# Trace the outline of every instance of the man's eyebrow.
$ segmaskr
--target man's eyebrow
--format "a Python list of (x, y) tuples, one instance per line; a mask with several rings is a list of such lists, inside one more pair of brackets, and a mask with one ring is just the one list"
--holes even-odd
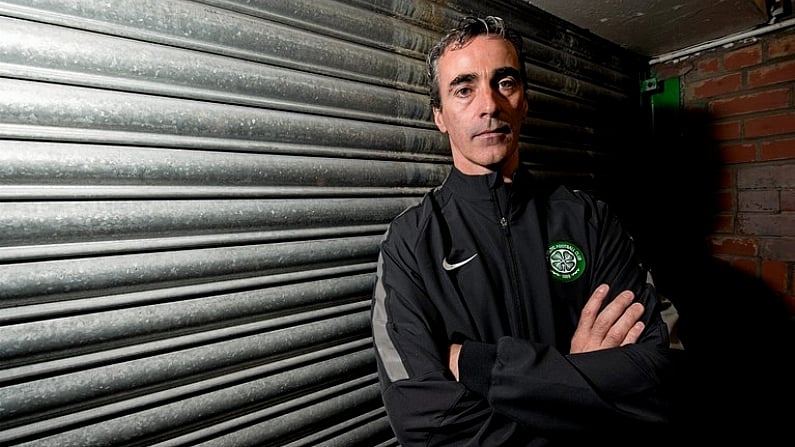
[(496, 79), (502, 79), (509, 76), (514, 77), (519, 80), (521, 76), (520, 72), (517, 68), (509, 66), (505, 66), (507, 67), (502, 67), (495, 70), (493, 78)]
[(449, 88), (455, 87), (457, 85), (471, 82), (477, 78), (477, 74), (471, 73), (464, 73), (466, 74), (461, 74), (452, 79), (452, 80), (449, 84)]

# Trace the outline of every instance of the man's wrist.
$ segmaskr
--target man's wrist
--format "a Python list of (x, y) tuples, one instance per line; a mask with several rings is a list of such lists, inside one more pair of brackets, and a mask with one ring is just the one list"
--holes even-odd
[(497, 356), (497, 352), (496, 345), (472, 341), (465, 341), (462, 345), (459, 353), (458, 362), (458, 371), (459, 381), (463, 384), (470, 390), (485, 398), (487, 397), (491, 382), (491, 372)]

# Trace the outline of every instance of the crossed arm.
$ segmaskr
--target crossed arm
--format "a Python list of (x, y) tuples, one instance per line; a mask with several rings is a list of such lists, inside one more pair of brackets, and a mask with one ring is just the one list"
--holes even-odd
[[(638, 340), (645, 326), (641, 319), (645, 308), (640, 302), (633, 303), (634, 293), (628, 290), (623, 291), (600, 312), (603, 303), (609, 292), (608, 284), (602, 284), (595, 290), (582, 310), (579, 322), (572, 337), (570, 353), (574, 354), (621, 346), (634, 343)], [(457, 380), (459, 380), (458, 360), (462, 344), (451, 344), (449, 351), (449, 368)]]

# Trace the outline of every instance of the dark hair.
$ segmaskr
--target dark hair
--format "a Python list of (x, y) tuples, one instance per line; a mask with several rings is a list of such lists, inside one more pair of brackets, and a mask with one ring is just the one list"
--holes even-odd
[(509, 28), (501, 18), (493, 16), (480, 17), (468, 16), (460, 21), (457, 27), (451, 30), (436, 44), (430, 50), (427, 57), (427, 73), (429, 80), (429, 93), (431, 106), (435, 108), (441, 108), (440, 89), (438, 75), (438, 60), (450, 46), (457, 49), (462, 47), (473, 38), (479, 35), (498, 35), (512, 43), (518, 55), (521, 80), (525, 89), (527, 88), (527, 76), (524, 61), (523, 44), (522, 37), (515, 31)]

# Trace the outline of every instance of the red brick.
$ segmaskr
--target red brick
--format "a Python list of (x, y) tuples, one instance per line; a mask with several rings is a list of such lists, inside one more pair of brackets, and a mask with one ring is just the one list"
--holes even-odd
[(754, 88), (777, 83), (787, 82), (795, 80), (795, 59), (771, 65), (766, 65), (756, 69), (748, 71), (748, 84), (749, 88)]
[(755, 277), (759, 275), (757, 274), (758, 264), (758, 260), (754, 258), (735, 258), (731, 263), (731, 265), (739, 270), (748, 274)]
[(768, 42), (768, 57), (773, 58), (787, 56), (795, 54), (795, 34), (790, 34), (779, 37), (775, 37)]
[(795, 188), (795, 164), (791, 163), (789, 164), (768, 164), (756, 166), (750, 166), (738, 168), (736, 176), (737, 187), (742, 189), (765, 188)]
[(713, 116), (721, 117), (758, 112), (768, 111), (787, 108), (790, 104), (789, 89), (777, 89), (758, 92), (721, 99), (710, 102), (709, 109)]
[(726, 211), (734, 209), (734, 196), (732, 191), (724, 191), (715, 193), (716, 199), (716, 206), (719, 211)]
[(684, 102), (683, 107), (684, 115), (702, 116), (706, 116), (708, 110), (706, 102), (694, 101), (690, 102)]
[(795, 138), (787, 138), (789, 139), (784, 139), (769, 141), (765, 141), (761, 143), (761, 159), (764, 160), (787, 159), (795, 159)]
[(795, 296), (791, 295), (785, 295), (783, 298), (785, 306), (786, 306), (789, 311), (792, 315), (795, 315)]
[(713, 231), (717, 233), (734, 233), (734, 218), (733, 214), (718, 214), (713, 217)]
[(721, 169), (718, 174), (717, 183), (717, 187), (722, 189), (726, 188), (730, 188), (734, 186), (734, 171), (729, 169)]
[(737, 208), (739, 211), (752, 212), (778, 212), (780, 207), (779, 196), (779, 192), (775, 190), (756, 190), (752, 191), (742, 191), (738, 192), (738, 203)]
[(795, 236), (795, 213), (789, 212), (776, 214), (748, 213), (742, 213), (738, 214), (736, 224), (736, 232), (741, 235), (758, 236), (786, 236), (791, 237)]
[(755, 118), (750, 118), (745, 121), (745, 137), (760, 137), (795, 132), (795, 111), (789, 113), (772, 115)]
[(743, 48), (729, 53), (724, 56), (724, 67), (728, 70), (735, 70), (758, 64), (762, 61), (762, 53), (761, 44), (758, 44), (751, 47)]
[(712, 253), (712, 258), (720, 264), (725, 264), (726, 266), (730, 266), (731, 264), (732, 257), (726, 255), (716, 254)]
[(781, 211), (795, 211), (795, 191), (791, 190), (782, 190), (781, 193)]
[(720, 69), (719, 61), (717, 57), (712, 57), (698, 62), (697, 66), (697, 70), (702, 73), (717, 73)]
[(692, 64), (688, 62), (686, 63), (680, 62), (676, 63), (672, 62), (668, 62), (661, 64), (657, 64), (652, 67), (653, 73), (657, 76), (658, 80), (663, 80), (680, 77), (685, 75), (693, 70)]
[(694, 82), (690, 89), (690, 93), (689, 98), (694, 99), (707, 98), (738, 91), (742, 89), (742, 75), (738, 73), (726, 75)]
[(795, 262), (795, 238), (789, 237), (779, 237), (775, 238), (767, 238), (761, 242), (759, 252), (762, 257), (766, 259), (787, 262)]
[(718, 140), (721, 141), (736, 139), (741, 138), (741, 129), (739, 121), (732, 121), (728, 122), (712, 124), (711, 129), (713, 137)]
[(761, 265), (761, 269), (760, 276), (764, 283), (777, 292), (786, 292), (787, 290), (788, 274), (787, 263), (779, 261), (767, 261), (763, 259)]
[(756, 240), (747, 238), (724, 238), (722, 239), (716, 239), (712, 241), (712, 252), (718, 254), (746, 256), (756, 256), (758, 249), (756, 244)]
[(733, 145), (725, 145), (720, 148), (721, 158), (724, 164), (743, 163), (755, 161), (756, 157), (756, 149), (754, 144), (735, 144)]

